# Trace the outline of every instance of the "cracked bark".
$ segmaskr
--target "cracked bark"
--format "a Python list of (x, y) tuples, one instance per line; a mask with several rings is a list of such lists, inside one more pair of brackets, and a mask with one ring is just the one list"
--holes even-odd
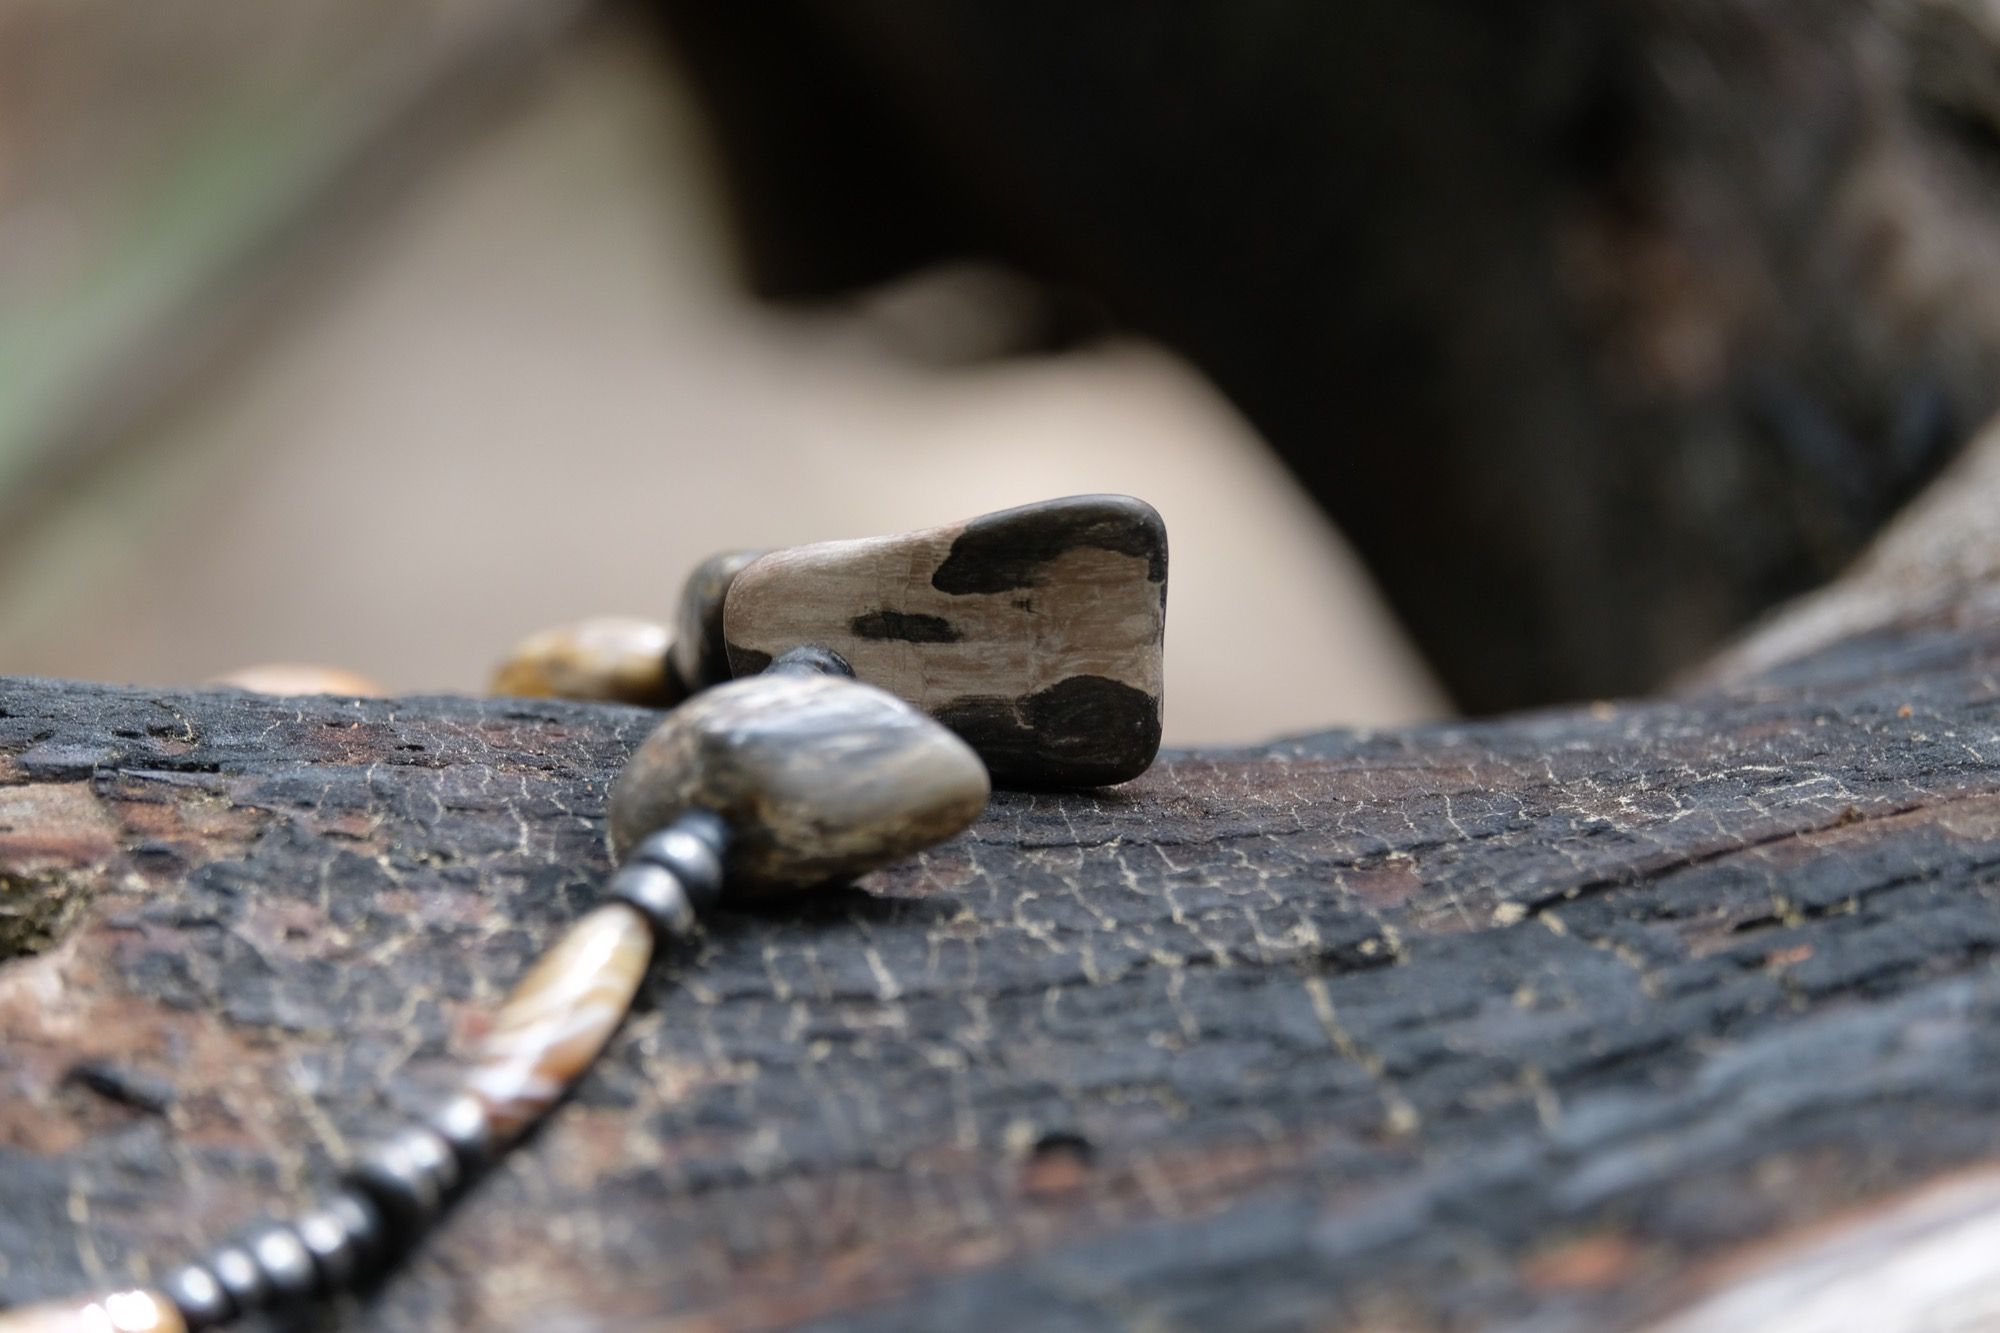
[[(328, 1329), (611, 1329), (678, 1315), (700, 1328), (1487, 1326), (1589, 1329), (1650, 1318), (1700, 1294), (1732, 1251), (1957, 1172), (1994, 1153), (2000, 1095), (2000, 545), (1981, 527), (2000, 488), (1992, 439), (1840, 587), (1780, 620), (1680, 696), (1398, 731), (1334, 732), (1248, 749), (1168, 754), (1146, 778), (1108, 794), (1000, 794), (969, 836), (809, 904), (721, 915), (701, 947), (658, 968), (638, 1011), (578, 1095), (376, 1291), (328, 1313)], [(11, 680), (0, 697), (0, 1299), (24, 1299), (146, 1274), (321, 1184), (343, 1146), (441, 1076), (530, 957), (598, 891), (606, 786), (653, 716), (621, 707), (451, 699), (299, 701)]]

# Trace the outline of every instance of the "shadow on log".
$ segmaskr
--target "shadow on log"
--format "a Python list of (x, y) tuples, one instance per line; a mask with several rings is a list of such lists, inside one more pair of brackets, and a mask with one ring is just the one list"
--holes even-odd
[[(1599, 1328), (1648, 1320), (1703, 1296), (1728, 1255), (1991, 1157), (2000, 1111), (2000, 621), (1991, 565), (1992, 442), (1860, 572), (1901, 589), (1776, 627), (1690, 695), (1403, 731), (1330, 733), (1252, 749), (1171, 754), (1139, 782), (1103, 795), (1000, 794), (970, 835), (804, 909), (723, 916), (696, 953), (668, 961), (597, 1073), (381, 1290), (325, 1327), (380, 1330), (604, 1328), (681, 1316), (696, 1328), (1473, 1327)], [(606, 785), (654, 718), (622, 707), (453, 699), (293, 701), (18, 680), (0, 690), (0, 1298), (19, 1300), (144, 1275), (325, 1181), (331, 1158), (465, 1045), (530, 956), (599, 892)]]

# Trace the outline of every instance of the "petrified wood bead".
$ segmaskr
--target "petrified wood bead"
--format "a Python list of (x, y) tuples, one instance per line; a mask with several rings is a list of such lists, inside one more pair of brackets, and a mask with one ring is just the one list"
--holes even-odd
[(675, 643), (670, 653), (670, 668), (685, 694), (691, 694), (732, 678), (724, 632), (724, 611), (727, 594), (737, 574), (762, 554), (757, 551), (733, 551), (712, 556), (696, 567), (683, 585), (675, 625)]
[(489, 692), (498, 695), (522, 697), (552, 697), (666, 707), (678, 701), (684, 693), (671, 678), (668, 665), (670, 631), (662, 624), (638, 618), (606, 616), (543, 629), (518, 642), (494, 673)]
[(621, 857), (643, 838), (692, 809), (709, 809), (725, 819), (732, 835), (724, 856), (726, 893), (793, 889), (847, 879), (937, 843), (961, 831), (979, 814), (990, 791), (986, 772), (977, 755), (948, 730), (882, 690), (837, 677), (785, 673), (735, 681), (699, 694), (671, 714), (642, 744), (612, 788), (610, 812), (612, 848)]
[(628, 1011), (652, 957), (653, 933), (640, 911), (620, 901), (599, 907), (577, 922), (514, 989), (483, 1043), (465, 1087), (486, 1106), (495, 1145), (509, 1143), (549, 1109), (597, 1057)]
[(1078, 496), (1002, 511), (960, 524), (890, 537), (826, 543), (771, 552), (738, 573), (726, 598), (725, 628), (732, 668), (739, 677), (759, 670), (774, 657), (803, 642), (824, 645), (845, 657), (859, 677), (915, 704), (967, 739), (1002, 783), (1096, 786), (1128, 780), (1147, 769), (1159, 748), (1167, 552), (1164, 526), (1153, 508), (1128, 496)]
[(176, 1307), (159, 1292), (133, 1290), (75, 1302), (45, 1304), (0, 1314), (0, 1333), (187, 1333), (187, 1326)]

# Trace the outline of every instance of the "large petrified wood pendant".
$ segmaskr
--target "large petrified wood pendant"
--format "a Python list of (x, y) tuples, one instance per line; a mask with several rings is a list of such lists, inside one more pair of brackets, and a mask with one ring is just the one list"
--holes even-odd
[(723, 620), (730, 668), (738, 677), (762, 670), (772, 658), (803, 642), (834, 649), (851, 663), (857, 676), (919, 706), (967, 740), (1003, 784), (1086, 786), (1123, 782), (1147, 770), (1160, 745), (1167, 554), (1165, 527), (1154, 508), (1130, 496), (1098, 495), (1064, 498), (994, 513), (964, 523), (889, 537), (823, 543), (771, 552), (740, 569), (728, 588)]

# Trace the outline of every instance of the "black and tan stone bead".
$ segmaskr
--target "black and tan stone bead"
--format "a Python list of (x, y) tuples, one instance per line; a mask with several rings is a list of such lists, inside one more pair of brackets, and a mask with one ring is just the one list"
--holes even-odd
[(1011, 509), (950, 526), (886, 537), (824, 543), (770, 552), (738, 571), (725, 598), (725, 631), (732, 668), (739, 677), (760, 670), (775, 656), (802, 642), (828, 647), (851, 663), (858, 677), (916, 705), (968, 740), (1000, 782), (1024, 785), (1100, 786), (1134, 778), (1150, 765), (1160, 745), (1167, 548), (1164, 525), (1153, 508), (1129, 496), (1075, 496)]

